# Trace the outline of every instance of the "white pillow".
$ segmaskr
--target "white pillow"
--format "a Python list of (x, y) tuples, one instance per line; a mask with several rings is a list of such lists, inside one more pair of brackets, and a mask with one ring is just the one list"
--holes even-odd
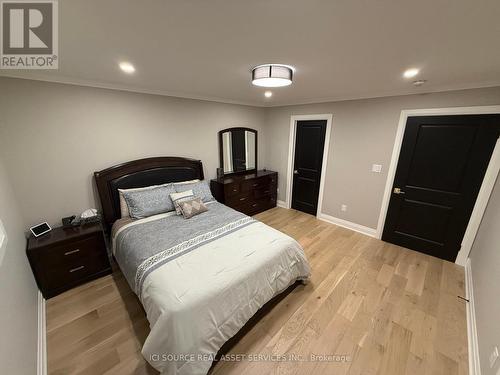
[(181, 202), (190, 200), (195, 198), (195, 197), (192, 190), (187, 190), (182, 192), (176, 193), (172, 193), (171, 192), (170, 197), (174, 205), (177, 215), (181, 215), (182, 211), (180, 205)]

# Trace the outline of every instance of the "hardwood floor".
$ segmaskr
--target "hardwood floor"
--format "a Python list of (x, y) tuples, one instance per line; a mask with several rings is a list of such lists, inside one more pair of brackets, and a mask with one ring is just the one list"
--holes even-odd
[[(464, 296), (464, 269), (451, 263), (380, 241), (340, 227), (320, 221), (311, 216), (297, 211), (276, 208), (257, 215), (259, 220), (295, 238), (304, 247), (312, 268), (312, 280), (306, 285), (299, 285), (256, 322), (228, 353), (271, 355), (294, 355), (308, 361), (267, 361), (218, 362), (211, 370), (212, 375), (241, 374), (382, 374), (459, 374), (468, 374), (467, 338), (465, 302), (456, 296)], [(79, 287), (47, 301), (47, 322), (48, 374), (157, 374), (141, 357), (140, 350), (149, 330), (146, 315), (118, 269), (114, 274)], [(309, 361), (313, 355), (348, 355), (348, 362), (329, 357), (329, 361)]]

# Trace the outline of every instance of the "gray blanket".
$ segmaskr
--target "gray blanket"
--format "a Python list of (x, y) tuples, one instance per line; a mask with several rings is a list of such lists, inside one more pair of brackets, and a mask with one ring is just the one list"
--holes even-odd
[(142, 285), (147, 275), (164, 264), (173, 260), (205, 244), (250, 224), (256, 220), (216, 202), (207, 204), (208, 211), (188, 219), (176, 215), (160, 218), (150, 221), (140, 220), (120, 231), (114, 239), (115, 243), (115, 257), (130, 286), (140, 298)]

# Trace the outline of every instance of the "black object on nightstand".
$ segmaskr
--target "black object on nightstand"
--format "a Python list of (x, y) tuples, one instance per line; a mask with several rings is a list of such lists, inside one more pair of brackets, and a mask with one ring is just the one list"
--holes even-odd
[(48, 299), (74, 287), (112, 272), (108, 257), (102, 228), (99, 222), (71, 228), (56, 228), (46, 235), (37, 238), (33, 236), (29, 237), (26, 252), (38, 286), (44, 297)]

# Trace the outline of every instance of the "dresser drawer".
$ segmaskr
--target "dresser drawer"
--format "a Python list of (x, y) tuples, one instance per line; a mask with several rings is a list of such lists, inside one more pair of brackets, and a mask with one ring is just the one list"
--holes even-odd
[(252, 191), (256, 189), (264, 188), (268, 186), (269, 186), (270, 180), (265, 177), (261, 177), (263, 178), (258, 178), (246, 181), (241, 182), (241, 191), (244, 192)]
[(44, 267), (55, 267), (63, 265), (72, 264), (76, 261), (97, 256), (106, 252), (100, 232), (94, 236), (89, 237), (84, 239), (53, 247), (47, 250), (41, 258), (39, 263)]
[(246, 203), (233, 207), (234, 209), (243, 213), (250, 216), (266, 210), (272, 208), (276, 206), (276, 196), (270, 196), (262, 198), (258, 199), (255, 199)]
[(244, 192), (228, 197), (226, 197), (226, 205), (230, 206), (230, 207), (243, 205), (247, 203), (251, 200), (252, 200), (252, 196), (251, 192)]
[(257, 199), (261, 198), (268, 197), (276, 193), (276, 188), (273, 189), (272, 185), (258, 189), (254, 190), (253, 193), (254, 197)]
[(226, 197), (231, 197), (239, 194), (241, 190), (240, 189), (240, 184), (238, 183), (231, 183), (233, 184), (228, 184), (224, 186), (224, 193)]

